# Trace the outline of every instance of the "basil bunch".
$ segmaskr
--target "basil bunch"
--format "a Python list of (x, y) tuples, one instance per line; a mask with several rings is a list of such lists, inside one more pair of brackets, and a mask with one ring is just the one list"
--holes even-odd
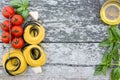
[(11, 6), (15, 9), (16, 9), (16, 13), (17, 13), (23, 16), (24, 19), (28, 19), (27, 18), (29, 14), (28, 12), (29, 2), (28, 0), (11, 0), (10, 3)]
[(103, 55), (102, 62), (98, 65), (96, 66), (95, 70), (94, 75), (98, 75), (102, 74), (106, 75), (106, 72), (108, 68), (113, 67), (114, 67), (111, 72), (111, 80), (119, 80), (120, 78), (120, 67), (119, 69), (120, 63), (119, 62), (120, 56), (119, 52), (120, 44), (120, 31), (118, 27), (119, 26), (110, 26), (110, 27), (107, 32), (108, 34), (108, 38), (102, 41), (99, 45), (99, 46), (106, 47), (105, 49), (106, 49)]

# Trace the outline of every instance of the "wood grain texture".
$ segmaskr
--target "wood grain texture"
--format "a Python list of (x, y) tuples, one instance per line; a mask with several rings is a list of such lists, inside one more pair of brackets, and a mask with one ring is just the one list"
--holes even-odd
[[(3, 70), (1, 66), (0, 76), (1, 74), (0, 78), (4, 80), (9, 79), (7, 80), (13, 79), (17, 80), (21, 79), (32, 80), (37, 80), (41, 79), (46, 80), (52, 80), (50, 79), (57, 80), (74, 80), (72, 79), (79, 80), (108, 80), (109, 78), (110, 69), (109, 71), (108, 69), (108, 73), (106, 77), (102, 76), (104, 75), (94, 77), (93, 75), (94, 71), (94, 67), (101, 61), (101, 58), (103, 50), (99, 48), (97, 43), (42, 43), (41, 45), (44, 49), (47, 54), (47, 62), (45, 66), (43, 66), (43, 73), (41, 74), (35, 74), (29, 67), (28, 69), (25, 73), (20, 75), (16, 77), (12, 77), (8, 76), (7, 75)], [(7, 49), (6, 48), (7, 45), (3, 45), (1, 42), (0, 46), (1, 52), (1, 59), (2, 57), (2, 56)]]
[[(106, 76), (101, 75), (99, 76), (93, 76), (95, 65), (98, 65), (101, 61), (102, 55), (105, 49), (98, 47), (98, 43), (102, 41), (106, 36), (107, 38), (106, 31), (108, 27), (107, 25), (103, 24), (100, 18), (99, 13), (100, 8), (105, 1), (106, 0), (30, 0), (30, 6), (29, 10), (32, 11), (38, 11), (39, 13), (39, 22), (45, 27), (46, 31), (46, 36), (43, 43), (41, 45), (44, 49), (47, 55), (47, 62), (45, 66), (43, 66), (43, 73), (41, 74), (35, 74), (31, 69), (31, 67), (28, 68), (25, 73), (22, 74), (14, 77), (8, 76), (3, 70), (1, 61), (3, 56), (8, 50), (8, 45), (6, 45), (2, 43), (0, 43), (0, 80), (109, 80), (110, 78), (109, 77), (110, 71), (109, 69)], [(9, 0), (0, 0), (0, 9), (7, 5)], [(0, 12), (0, 22), (1, 22), (5, 19)], [(1, 31), (0, 29), (0, 33), (1, 35)]]
[(1, 69), (0, 73), (1, 72), (0, 76), (0, 80), (13, 80), (11, 79), (16, 80), (42, 80), (40, 79), (45, 80), (109, 80), (109, 73), (110, 73), (108, 70), (106, 77), (102, 75), (98, 76), (93, 76), (94, 71), (94, 67), (74, 67), (68, 66), (52, 65), (46, 65), (42, 68), (43, 70), (44, 71), (40, 74), (37, 74), (32, 71), (30, 67), (26, 72), (25, 72), (22, 74), (18, 76), (13, 77), (7, 76), (5, 75), (7, 75), (3, 70), (1, 67), (0, 71)]
[[(39, 13), (39, 23), (40, 21), (45, 28), (46, 30), (46, 36), (44, 40), (44, 42), (99, 42), (105, 38), (106, 37), (106, 33), (105, 32), (107, 28), (107, 26), (106, 26), (101, 22), (99, 14), (100, 7), (99, 0), (35, 0), (31, 0), (30, 3), (30, 11), (38, 11)], [(2, 0), (3, 4), (7, 5), (8, 0)]]
[(102, 5), (107, 1), (105, 0), (99, 0), (100, 5), (102, 8)]
[[(47, 63), (58, 64), (73, 65), (95, 65), (99, 64), (100, 61), (101, 63), (102, 54), (104, 50), (100, 48), (99, 48), (97, 43), (43, 43), (41, 44), (44, 49), (46, 54), (47, 54)], [(7, 52), (8, 48), (7, 49), (5, 45), (1, 43), (0, 46), (0, 60), (2, 60), (3, 55)], [(0, 64), (1, 66), (1, 61)]]

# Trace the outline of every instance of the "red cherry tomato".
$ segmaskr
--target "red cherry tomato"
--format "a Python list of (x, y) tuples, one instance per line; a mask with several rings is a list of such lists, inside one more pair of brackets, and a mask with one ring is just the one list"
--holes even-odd
[(12, 17), (13, 16), (15, 12), (14, 8), (11, 7), (11, 6), (7, 6), (3, 8), (2, 11), (2, 15), (6, 18)]
[(11, 19), (11, 23), (16, 26), (22, 25), (23, 23), (23, 17), (21, 15), (18, 14), (14, 15)]
[[(10, 33), (6, 32), (3, 32), (2, 34), (2, 38), (1, 39), (3, 43), (9, 43), (10, 39)], [(13, 38), (13, 36), (11, 36), (11, 41)]]
[(23, 32), (23, 30), (22, 26), (13, 26), (11, 31), (13, 36), (18, 37), (22, 36)]
[(12, 41), (12, 47), (18, 49), (25, 47), (24, 46), (24, 40), (21, 38), (14, 38)]
[(11, 24), (9, 21), (10, 20), (7, 20), (3, 21), (1, 25), (1, 29), (8, 32), (9, 30), (9, 26), (11, 28), (12, 25)]

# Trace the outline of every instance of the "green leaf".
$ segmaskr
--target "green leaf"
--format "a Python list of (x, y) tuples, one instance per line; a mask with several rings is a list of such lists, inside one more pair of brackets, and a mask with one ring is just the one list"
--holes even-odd
[(114, 43), (113, 47), (114, 46), (111, 51), (111, 54), (114, 61), (119, 61), (119, 52), (118, 51), (120, 44), (116, 42), (117, 43)]
[(102, 59), (102, 63), (105, 63), (106, 65), (107, 57), (109, 55), (106, 51), (103, 55)]
[(23, 2), (24, 7), (27, 9), (29, 5), (29, 0), (22, 0)]
[(114, 47), (114, 43), (110, 43), (110, 48), (109, 46), (110, 53), (111, 53)]
[(25, 20), (26, 20), (29, 14), (28, 15), (28, 10), (26, 10), (22, 12), (22, 15)]
[[(107, 51), (105, 51), (105, 52), (102, 59), (102, 63), (97, 66), (96, 66), (95, 70), (94, 75), (98, 75), (104, 73), (102, 74), (106, 75), (106, 70), (112, 65), (113, 61), (116, 67), (119, 67), (119, 58), (120, 60), (119, 56), (120, 57), (119, 53), (120, 45), (120, 31), (117, 25), (113, 25), (115, 26), (111, 26), (108, 30), (108, 38), (102, 41), (99, 45), (100, 46), (107, 47)], [(111, 72), (111, 80), (119, 80), (120, 78), (120, 68), (114, 68)]]
[(120, 49), (120, 43), (117, 43), (117, 48)]
[(21, 7), (16, 9), (16, 13), (21, 14), (22, 14), (23, 8)]
[(112, 56), (108, 53), (105, 52), (102, 59), (102, 63), (106, 65), (108, 67), (112, 66), (111, 65), (112, 60)]
[(16, 8), (20, 7), (22, 4), (20, 1), (21, 0), (11, 0), (9, 4), (13, 7)]
[(98, 45), (102, 47), (106, 47), (110, 46), (110, 42), (109, 39), (106, 39), (102, 41), (102, 42)]
[(118, 27), (116, 27), (116, 32), (118, 36), (118, 37), (120, 41), (120, 31)]
[(16, 10), (16, 13), (21, 14), (23, 16), (24, 20), (27, 19), (28, 15), (28, 11), (29, 1), (27, 0), (11, 0), (10, 3)]
[(103, 66), (102, 72), (105, 76), (106, 74), (106, 72), (108, 68), (107, 66)]
[(114, 26), (110, 28), (113, 35), (114, 35), (114, 39), (117, 40), (119, 40), (120, 39), (117, 32), (117, 26)]
[(24, 4), (29, 4), (29, 0), (22, 0)]
[(110, 28), (109, 28), (107, 32), (108, 32), (108, 37), (109, 41), (113, 41), (114, 40), (114, 36)]
[(105, 76), (106, 74), (107, 68), (108, 67), (102, 64), (100, 64), (96, 66), (95, 69), (94, 75), (97, 76), (95, 75), (99, 75), (103, 73)]
[[(118, 49), (114, 49), (113, 52), (113, 53), (112, 57), (114, 61), (119, 61), (119, 56)], [(116, 47), (117, 47), (117, 46), (116, 45)]]
[(106, 66), (109, 67), (111, 66), (112, 62), (112, 56), (109, 54), (107, 57), (107, 61), (106, 64), (107, 62)]
[(112, 68), (111, 75), (111, 80), (119, 80), (120, 78), (120, 68), (114, 68), (113, 70)]
[(103, 65), (100, 64), (96, 66), (95, 69), (94, 75), (97, 76), (95, 75), (100, 75), (102, 73)]

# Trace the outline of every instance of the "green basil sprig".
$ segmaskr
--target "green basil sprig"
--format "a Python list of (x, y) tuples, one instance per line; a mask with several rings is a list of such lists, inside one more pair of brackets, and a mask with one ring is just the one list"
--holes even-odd
[(16, 9), (16, 12), (17, 14), (21, 14), (22, 15), (24, 19), (28, 19), (27, 18), (29, 14), (28, 8), (29, 6), (29, 1), (27, 0), (11, 0), (10, 3), (10, 5)]
[(119, 64), (120, 56), (119, 52), (120, 46), (120, 31), (118, 27), (119, 26), (114, 25), (116, 26), (110, 26), (110, 27), (107, 32), (108, 34), (108, 35), (107, 39), (103, 40), (99, 45), (100, 46), (105, 47), (105, 51), (103, 55), (102, 62), (98, 65), (96, 66), (95, 70), (94, 75), (98, 75), (102, 74), (106, 75), (106, 73), (107, 69), (111, 67), (116, 67), (112, 69), (111, 74), (111, 80), (119, 80), (120, 78), (120, 62)]

